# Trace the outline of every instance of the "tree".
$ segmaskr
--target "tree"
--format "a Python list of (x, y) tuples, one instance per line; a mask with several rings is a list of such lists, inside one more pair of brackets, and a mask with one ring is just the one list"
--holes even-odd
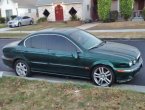
[(101, 20), (105, 22), (108, 20), (109, 20), (109, 18), (111, 7), (112, 0), (98, 0), (98, 13), (100, 20)]
[(133, 10), (133, 6), (134, 0), (120, 0), (120, 8), (121, 14), (125, 20), (127, 20), (131, 17)]

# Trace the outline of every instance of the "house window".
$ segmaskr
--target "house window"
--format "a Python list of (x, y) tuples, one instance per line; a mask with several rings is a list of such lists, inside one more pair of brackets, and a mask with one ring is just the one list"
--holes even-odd
[(47, 17), (51, 14), (50, 13), (46, 8), (43, 13), (44, 16)]
[(73, 6), (69, 11), (69, 13), (71, 16), (76, 15), (77, 12), (75, 8)]
[(32, 12), (31, 9), (28, 9), (28, 13), (31, 13)]

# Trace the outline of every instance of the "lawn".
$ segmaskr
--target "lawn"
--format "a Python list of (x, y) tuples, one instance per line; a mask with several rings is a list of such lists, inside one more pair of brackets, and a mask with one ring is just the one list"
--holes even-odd
[(73, 22), (70, 21), (68, 22), (46, 22), (32, 25), (20, 27), (12, 29), (12, 31), (36, 31), (45, 29), (50, 28), (58, 28), (73, 27), (79, 26), (82, 24), (78, 21), (73, 21), (75, 22), (71, 21)]
[(94, 32), (96, 33), (91, 33), (94, 35), (99, 38), (119, 38), (124, 39), (122, 38), (135, 39), (145, 39), (145, 32)]
[(125, 91), (113, 88), (98, 88), (91, 85), (83, 85), (67, 83), (65, 84), (54, 84), (42, 81), (33, 81), (17, 78), (3, 77), (0, 81), (0, 109), (3, 110), (145, 110), (145, 94), (129, 91)]
[(7, 27), (6, 24), (0, 24), (0, 28), (4, 28)]
[(0, 38), (23, 38), (27, 36), (29, 34), (23, 33), (0, 33)]
[(145, 29), (145, 22), (138, 22), (126, 21), (122, 21), (124, 22), (119, 22), (105, 23), (98, 23), (97, 26), (93, 27), (87, 30), (104, 30), (119, 29)]

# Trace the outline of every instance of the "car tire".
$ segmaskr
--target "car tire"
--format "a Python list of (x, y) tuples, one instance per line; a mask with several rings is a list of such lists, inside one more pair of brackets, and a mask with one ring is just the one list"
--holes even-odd
[(19, 21), (18, 26), (19, 27), (21, 27), (21, 23)]
[(23, 60), (17, 60), (15, 63), (14, 67), (16, 75), (19, 76), (23, 77), (27, 77), (31, 76), (30, 69), (29, 65)]
[(115, 78), (113, 70), (108, 66), (103, 65), (99, 65), (97, 66), (93, 69), (91, 77), (94, 83), (98, 86), (106, 87), (110, 87), (115, 81)]
[(30, 25), (33, 25), (33, 21), (30, 21)]

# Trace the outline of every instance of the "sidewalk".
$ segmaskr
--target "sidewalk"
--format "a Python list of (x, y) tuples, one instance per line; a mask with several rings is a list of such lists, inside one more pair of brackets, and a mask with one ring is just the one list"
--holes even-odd
[(5, 28), (0, 28), (0, 32), (3, 32), (11, 30), (11, 28), (7, 27)]
[[(52, 83), (68, 83), (72, 82), (70, 83), (83, 84), (92, 84), (88, 81), (74, 79), (70, 79), (62, 78), (47, 76), (49, 77), (43, 76), (45, 77), (41, 76), (35, 76), (32, 78), (24, 78), (30, 80), (45, 81)], [(137, 92), (145, 93), (145, 86), (130, 85), (120, 84), (115, 84), (117, 85), (113, 85), (112, 88), (114, 88), (124, 90), (129, 90)], [(14, 72), (12, 72), (0, 71), (0, 78), (4, 77), (2, 76), (17, 77)]]
[(81, 29), (86, 30), (93, 27), (97, 26), (98, 23), (86, 23), (88, 24), (84, 24), (80, 26), (76, 27), (77, 28)]
[(145, 32), (145, 29), (113, 29), (111, 30), (86, 30), (89, 32)]

